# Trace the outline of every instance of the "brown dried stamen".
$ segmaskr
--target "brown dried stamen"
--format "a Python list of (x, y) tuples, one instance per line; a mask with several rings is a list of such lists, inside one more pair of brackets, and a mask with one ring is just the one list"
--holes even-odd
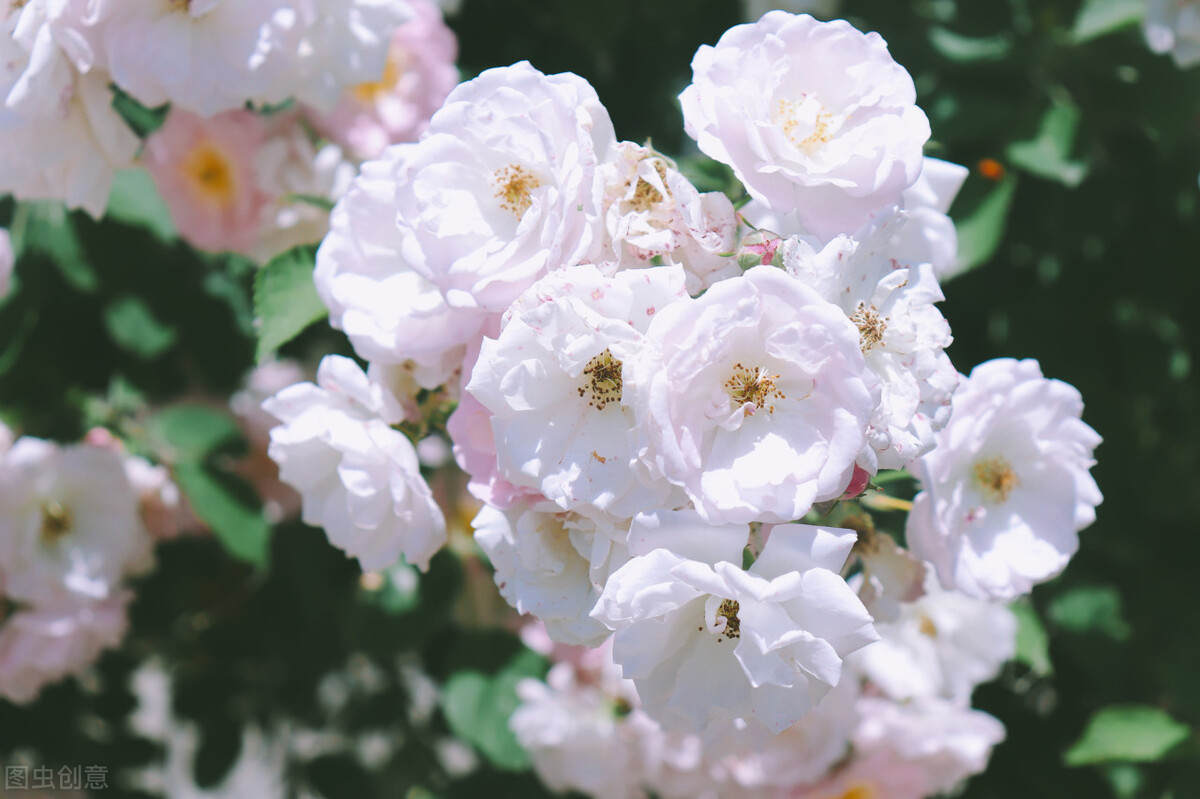
[(622, 362), (613, 356), (610, 350), (606, 348), (603, 352), (593, 357), (584, 368), (583, 374), (591, 380), (577, 389), (579, 396), (583, 397), (590, 391), (591, 397), (587, 404), (597, 410), (602, 410), (610, 403), (621, 401), (623, 384), (621, 373)]
[(40, 530), (40, 537), (43, 543), (49, 546), (54, 546), (73, 529), (73, 518), (69, 509), (56, 500), (51, 499), (42, 504), (42, 520)]
[(770, 374), (764, 367), (750, 368), (739, 362), (734, 365), (732, 375), (724, 383), (725, 390), (735, 404), (745, 408), (745, 415), (752, 415), (756, 409), (765, 408), (770, 414), (776, 409), (771, 399), (786, 399), (786, 395), (777, 388), (775, 381), (779, 379), (780, 374)]
[(520, 219), (532, 204), (532, 191), (542, 185), (539, 179), (519, 165), (511, 164), (496, 171), (493, 176), (493, 183), (497, 188), (494, 196), (501, 200), (500, 206)]
[(889, 318), (880, 316), (878, 310), (874, 305), (868, 306), (860, 301), (856, 310), (848, 317), (858, 327), (860, 334), (860, 347), (864, 354), (882, 342)]
[(1011, 493), (1019, 484), (1019, 478), (1007, 460), (1000, 456), (976, 462), (973, 469), (975, 483), (988, 499), (997, 504), (1007, 501)]
[(718, 609), (716, 615), (725, 618), (726, 624), (722, 634), (729, 639), (740, 638), (740, 621), (738, 616), (738, 612), (740, 608), (738, 601), (729, 599), (724, 599)]

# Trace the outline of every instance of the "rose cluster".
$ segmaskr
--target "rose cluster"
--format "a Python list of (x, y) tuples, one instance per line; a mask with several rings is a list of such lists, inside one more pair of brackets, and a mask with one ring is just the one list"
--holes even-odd
[[(327, 205), (338, 199), (354, 175), (356, 160), (376, 155), (389, 143), (414, 139), (457, 80), (455, 40), (431, 0), (109, 0), (33, 0), (10, 4), (0, 15), (0, 124), (7, 146), (0, 156), (0, 191), (25, 199), (54, 199), (98, 217), (104, 213), (118, 171), (145, 167), (152, 176), (182, 237), (197, 248), (215, 251), (235, 251), (263, 261), (295, 244), (319, 241), (326, 231)], [(147, 109), (170, 108), (163, 123), (143, 142), (114, 103), (115, 99)]]
[(133, 596), (125, 581), (152, 568), (154, 539), (174, 535), (187, 518), (178, 490), (165, 468), (125, 452), (111, 435), (97, 428), (82, 443), (63, 445), (27, 436), (15, 438), (9, 429), (0, 423), (0, 697), (15, 702), (30, 702), (44, 686), (89, 666), (103, 650), (119, 645), (128, 626), (127, 608)]
[[(693, 83), (680, 95), (687, 130), (704, 154), (730, 167), (749, 196), (740, 212), (723, 193), (699, 191), (668, 156), (617, 138), (594, 89), (573, 74), (544, 75), (527, 63), (487, 71), (454, 89), (416, 142), (396, 144), (368, 163), (335, 208), (314, 271), (317, 292), (364, 362), (328, 355), (314, 383), (290, 385), (263, 404), (282, 423), (271, 432), (270, 453), (302, 498), (303, 517), (369, 570), (388, 567), (400, 556), (422, 569), (446, 540), (446, 517), (421, 473), (421, 439), (446, 434), (482, 508), (473, 525), (505, 600), (539, 621), (559, 661), (546, 684), (527, 684), (513, 726), (548, 785), (605, 796), (780, 795), (812, 797), (932, 795), (979, 771), (1004, 730), (968, 705), (973, 686), (994, 676), (1014, 651), (1015, 621), (1003, 604), (1062, 571), (1101, 497), (1088, 472), (1098, 437), (1082, 420), (1079, 392), (1042, 375), (1035, 361), (993, 360), (963, 379), (944, 352), (951, 340), (938, 279), (956, 268), (954, 226), (945, 214), (966, 170), (922, 156), (930, 130), (908, 73), (892, 59), (882, 39), (842, 23), (773, 11), (696, 53)], [(905, 502), (875, 493), (886, 470), (907, 470), (921, 482), (902, 540), (875, 526), (869, 507)]]

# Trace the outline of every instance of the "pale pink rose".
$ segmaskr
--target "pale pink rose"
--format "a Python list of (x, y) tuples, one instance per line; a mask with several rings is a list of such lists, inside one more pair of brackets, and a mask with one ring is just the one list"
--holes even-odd
[(248, 251), (254, 246), (259, 236), (263, 214), (272, 198), (260, 188), (255, 168), (255, 158), (268, 136), (264, 120), (250, 112), (242, 110), (228, 111), (207, 119), (177, 108), (169, 114), (164, 125), (146, 141), (143, 159), (169, 209), (181, 236), (196, 247), (212, 251)]
[(361, 160), (377, 158), (389, 144), (416, 141), (459, 79), (455, 61), (457, 54), (457, 40), (435, 4), (426, 0), (411, 0), (413, 18), (395, 30), (392, 38), (385, 69), (379, 80), (360, 84), (351, 88), (345, 93), (332, 113), (323, 116), (314, 114), (317, 127)]
[(103, 650), (118, 646), (128, 626), (126, 608), (133, 594), (125, 591), (100, 600), (57, 600), (17, 612), (0, 626), (0, 696), (17, 703), (31, 702), (44, 686), (81, 671), (93, 663)]

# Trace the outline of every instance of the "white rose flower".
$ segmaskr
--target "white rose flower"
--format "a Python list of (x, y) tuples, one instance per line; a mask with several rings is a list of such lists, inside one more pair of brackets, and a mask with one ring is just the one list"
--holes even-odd
[(60, 446), (40, 439), (23, 437), (0, 455), (0, 559), (7, 577), (7, 591), (12, 598), (25, 602), (63, 602), (73, 597), (100, 600), (113, 595), (125, 576), (145, 570), (150, 564), (152, 542), (140, 519), (138, 497), (126, 474), (121, 454), (109, 448), (88, 445)]
[(967, 705), (975, 687), (997, 676), (1005, 663), (1016, 654), (1016, 619), (1012, 612), (1003, 605), (972, 598), (959, 593), (941, 590), (931, 578), (927, 585), (925, 595), (914, 602), (903, 604), (899, 618), (888, 622), (875, 621), (881, 640), (853, 654), (850, 659), (851, 665), (895, 701), (929, 697), (943, 697)]
[(611, 646), (604, 645), (583, 655), (583, 663), (566, 661), (554, 664), (544, 682), (528, 679), (518, 684), (517, 692), (522, 701), (511, 717), (510, 726), (523, 747), (530, 753), (536, 773), (547, 786), (556, 791), (574, 790), (609, 799), (644, 799), (652, 777), (659, 773), (670, 756), (668, 735), (639, 709), (640, 701), (632, 683), (623, 679), (611, 658)]
[(96, 218), (104, 213), (115, 171), (131, 165), (140, 142), (112, 108), (111, 78), (98, 69), (83, 75), (77, 72), (58, 38), (46, 3), (33, 2), (8, 15), (0, 29), (0, 130), (4, 130), (5, 146), (0, 153), (0, 192), (11, 193), (19, 199), (54, 199), (64, 201), (69, 208), (82, 208)]
[(823, 247), (814, 239), (795, 237), (784, 242), (779, 250), (786, 271), (814, 288), (826, 299), (838, 305), (859, 330), (861, 349), (869, 370), (878, 378), (883, 391), (867, 430), (869, 447), (859, 456), (859, 464), (872, 474), (880, 468), (898, 469), (933, 447), (933, 433), (943, 427), (950, 416), (950, 400), (959, 378), (944, 349), (952, 342), (949, 325), (934, 304), (945, 299), (929, 264), (906, 264), (896, 260), (891, 245), (896, 215), (886, 215), (852, 236), (839, 236)]
[(893, 621), (899, 617), (903, 603), (910, 603), (923, 596), (928, 572), (924, 563), (906, 550), (898, 546), (891, 536), (876, 531), (869, 526), (861, 531), (854, 552), (859, 557), (862, 567), (861, 575), (852, 579), (851, 584), (857, 588), (859, 596), (877, 623)]
[(188, 2), (129, 0), (109, 0), (99, 12), (104, 50), (113, 81), (146, 106), (153, 107), (167, 103), (207, 116), (243, 106), (247, 100), (261, 99), (266, 88), (262, 66), (272, 49), (280, 46), (272, 16), (285, 5), (281, 0), (192, 0)]
[(622, 272), (606, 278), (596, 266), (584, 265), (550, 274), (538, 282), (512, 307), (498, 339), (485, 339), (466, 388), (490, 411), (500, 475), (510, 483), (535, 488), (566, 511), (586, 505), (624, 517), (665, 501), (669, 485), (649, 479), (646, 467), (638, 460), (634, 415), (623, 396), (624, 363), (641, 348), (646, 329), (659, 312), (686, 296), (683, 268), (672, 267)]
[(969, 173), (966, 167), (926, 156), (919, 180), (903, 193), (902, 203), (904, 211), (895, 225), (891, 248), (898, 260), (909, 263), (930, 263), (938, 279), (944, 281), (958, 274), (962, 266), (957, 257), (958, 244), (956, 228), (948, 215), (949, 209)]
[(379, 79), (383, 75), (393, 31), (413, 16), (406, 0), (301, 0), (294, 3), (280, 4), (272, 20), (278, 44), (270, 50), (263, 66), (265, 84), (262, 95), (267, 102), (276, 103), (292, 98), (327, 113), (332, 110), (344, 90), (357, 84)]
[(611, 122), (590, 84), (572, 73), (546, 76), (524, 61), (512, 66), (488, 70), (454, 89), (418, 144), (397, 146), (395, 213), (404, 240), (400, 255), (407, 265), (440, 288), (451, 305), (500, 313), (547, 270), (584, 261), (599, 245), (603, 184), (596, 165), (607, 160), (616, 144)]
[(739, 565), (749, 532), (747, 525), (706, 526), (693, 511), (651, 513), (640, 545), (631, 529), (631, 554), (636, 555), (609, 578), (593, 615), (615, 630), (613, 654), (625, 677), (633, 680), (649, 714), (669, 730), (701, 732), (715, 724), (723, 726), (738, 718), (757, 721), (776, 734), (802, 719), (842, 677), (842, 658), (877, 638), (869, 615), (838, 573), (855, 541), (853, 532), (798, 525), (778, 526), (748, 572)]
[(761, 789), (770, 786), (784, 789), (818, 780), (848, 755), (852, 736), (859, 721), (856, 704), (859, 694), (858, 680), (842, 679), (815, 708), (797, 723), (775, 736), (755, 725), (736, 724), (728, 737), (706, 742), (705, 749), (727, 769), (735, 782), (748, 789)]
[(1148, 0), (1143, 23), (1143, 31), (1150, 49), (1157, 53), (1169, 53), (1179, 68), (1184, 69), (1200, 64), (1200, 3), (1195, 0)]
[[(18, 611), (0, 623), (0, 696), (14, 703), (32, 702), (43, 687), (83, 670), (94, 663), (103, 651), (120, 645), (128, 626), (127, 607), (133, 595), (127, 590), (102, 599), (75, 598), (54, 600)], [(0, 596), (0, 619), (4, 619), (4, 600)]]
[(591, 578), (592, 535), (603, 535), (591, 531), (580, 536), (579, 528), (571, 529), (571, 514), (528, 508), (504, 512), (485, 506), (472, 523), (476, 538), (495, 570), (495, 581), (503, 597), (520, 612), (532, 614), (543, 622), (550, 637), (557, 642), (573, 645), (597, 646), (609, 636), (608, 628), (589, 616), (599, 596), (599, 587)]
[(854, 735), (854, 742), (864, 758), (886, 753), (920, 769), (928, 785), (925, 795), (951, 793), (966, 778), (985, 769), (992, 749), (1006, 737), (1003, 725), (992, 716), (949, 700), (928, 698), (906, 703), (897, 703), (875, 697), (864, 697), (859, 700), (860, 724)]
[(698, 299), (677, 302), (659, 311), (646, 332), (647, 346), (635, 356), (625, 384), (649, 449), (645, 457), (670, 481), (683, 487), (700, 512), (714, 522), (788, 522), (802, 517), (815, 502), (839, 497), (849, 484), (857, 454), (865, 447), (867, 422), (878, 403), (878, 385), (865, 366), (856, 327), (837, 306), (824, 300), (812, 289), (774, 267), (758, 266), (739, 277), (717, 283)]
[(606, 249), (618, 269), (639, 268), (668, 264), (679, 264), (686, 270), (688, 293), (695, 295), (719, 280), (741, 273), (731, 254), (736, 246), (737, 221), (732, 202), (721, 192), (701, 193), (677, 170), (672, 162), (649, 148), (627, 142), (617, 144), (618, 158), (602, 166), (606, 187), (605, 202)]
[(596, 167), (616, 144), (611, 123), (590, 85), (573, 74), (545, 76), (526, 63), (490, 70), (454, 89), (419, 143), (395, 145), (378, 160), (364, 164), (363, 173), (333, 213), (331, 232), (319, 251), (315, 281), (335, 327), (345, 330), (363, 358), (394, 363), (409, 359), (428, 366), (444, 361), (447, 349), (478, 342), (485, 325), (498, 323), (499, 316), (520, 294), (548, 270), (583, 261), (599, 245), (602, 186)]
[(327, 143), (318, 148), (313, 145), (308, 133), (295, 117), (285, 116), (278, 119), (275, 128), (277, 134), (266, 140), (255, 155), (254, 167), (259, 188), (274, 199), (264, 212), (262, 229), (251, 255), (262, 263), (296, 245), (320, 242), (328, 232), (330, 214), (302, 198), (320, 198), (335, 202), (344, 196), (358, 171), (337, 145)]
[(381, 386), (371, 382), (352, 360), (338, 356), (327, 356), (318, 368), (317, 385), (305, 383), (290, 386), (264, 402), (263, 408), (284, 423), (271, 431), (270, 457), (280, 466), (280, 478), (302, 494), (302, 519), (308, 524), (324, 528), (331, 543), (359, 560), (364, 570), (382, 570), (394, 564), (400, 556), (423, 571), (446, 540), (445, 520), (420, 472), (417, 454), (409, 439), (390, 425), (403, 420), (403, 407)]
[(932, 563), (943, 586), (983, 599), (1007, 601), (1060, 573), (1078, 547), (1078, 531), (1090, 524), (1103, 497), (1088, 470), (1094, 463), (1092, 452), (1102, 439), (1081, 419), (1083, 404), (1079, 392), (1062, 381), (1045, 379), (1035, 360), (998, 359), (979, 365), (955, 393), (951, 421), (937, 436), (937, 447), (914, 463), (912, 471), (922, 484), (907, 521), (907, 541), (914, 554)]
[(702, 46), (693, 59), (693, 82), (681, 95), (686, 129), (706, 154), (730, 166), (752, 196), (778, 213), (796, 212), (808, 231), (825, 239), (857, 229), (871, 212), (900, 201), (902, 193), (918, 179), (922, 166), (922, 148), (930, 133), (928, 120), (916, 104), (912, 77), (892, 59), (881, 36), (861, 33), (845, 21), (819, 22), (811, 17), (772, 10), (755, 23), (731, 27), (714, 47)]
[(452, 308), (434, 284), (403, 264), (400, 254), (404, 238), (396, 223), (395, 197), (397, 186), (394, 175), (405, 155), (402, 149), (391, 148), (378, 160), (364, 163), (360, 174), (331, 213), (330, 230), (318, 251), (313, 279), (319, 295), (329, 309), (331, 326), (345, 331), (358, 353), (368, 361), (395, 364), (412, 361), (422, 368), (430, 389), (449, 379), (464, 357), (465, 343), (481, 336), (483, 317), (472, 310)]

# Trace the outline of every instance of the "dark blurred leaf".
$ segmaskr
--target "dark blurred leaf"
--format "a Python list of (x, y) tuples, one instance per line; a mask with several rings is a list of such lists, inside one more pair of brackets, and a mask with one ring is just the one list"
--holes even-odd
[(257, 360), (263, 361), (310, 325), (326, 316), (327, 310), (317, 294), (313, 281), (316, 247), (312, 245), (304, 245), (292, 249), (272, 259), (256, 276), (254, 291), (254, 307), (259, 326)]
[(1159, 760), (1189, 737), (1190, 728), (1178, 722), (1161, 709), (1145, 706), (1128, 705), (1107, 707), (1094, 714), (1089, 721), (1081, 737), (1064, 755), (1064, 763), (1070, 767), (1108, 762), (1151, 762)]
[(958, 256), (963, 273), (988, 261), (999, 246), (1016, 188), (1016, 179), (1009, 177), (1000, 181), (984, 198), (968, 217), (957, 223), (958, 246)]
[(241, 753), (242, 745), (242, 728), (233, 718), (221, 717), (203, 719), (199, 727), (200, 739), (193, 766), (196, 783), (201, 788), (211, 788), (221, 783), (228, 775)]
[(84, 293), (94, 293), (99, 285), (99, 279), (93, 266), (87, 259), (81, 246), (69, 213), (63, 203), (51, 201), (20, 202), (15, 212), (10, 231), (14, 253), (17, 259), (35, 253), (43, 255), (52, 260), (68, 283), (77, 290)]
[(370, 783), (364, 770), (351, 756), (343, 754), (325, 755), (315, 758), (307, 767), (307, 773), (314, 787), (327, 799), (367, 799), (375, 794), (370, 788)]
[(112, 340), (123, 349), (146, 360), (151, 360), (161, 355), (175, 343), (178, 334), (176, 328), (159, 321), (145, 302), (140, 297), (126, 296), (112, 300), (104, 309), (103, 314), (105, 325)]
[(515, 688), (520, 680), (530, 677), (540, 677), (545, 672), (546, 662), (542, 657), (528, 650), (523, 650), (501, 671), (492, 678), (478, 671), (460, 671), (451, 676), (444, 686), (441, 699), (444, 714), (453, 732), (472, 744), (496, 767), (507, 770), (521, 770), (529, 767), (529, 758), (508, 726), (509, 717), (519, 704)]
[(1015, 660), (1026, 665), (1038, 676), (1047, 676), (1053, 673), (1053, 667), (1049, 655), (1048, 637), (1036, 610), (1031, 604), (1021, 602), (1011, 607), (1018, 621)]
[(132, 168), (116, 171), (105, 217), (147, 229), (161, 240), (168, 242), (176, 238), (178, 234), (167, 205), (159, 193), (149, 173), (145, 169)]
[(214, 533), (228, 551), (237, 558), (259, 566), (266, 565), (270, 533), (270, 527), (263, 515), (252, 489), (231, 475), (219, 474), (201, 464), (186, 461), (175, 466), (173, 476), (195, 513)]
[(1082, 43), (1135, 24), (1141, 20), (1144, 12), (1144, 0), (1085, 0), (1075, 20), (1071, 33), (1072, 39), (1077, 43)]
[(1038, 132), (1033, 139), (1011, 143), (1006, 150), (1007, 158), (1014, 164), (1037, 176), (1056, 181), (1068, 187), (1076, 187), (1088, 173), (1088, 165), (1082, 161), (1071, 160), (1069, 156), (1074, 146), (1076, 132), (1080, 118), (1080, 112), (1078, 108), (1062, 100), (1054, 100), (1042, 118)]
[(181, 404), (168, 407), (151, 418), (147, 425), (154, 447), (163, 459), (173, 463), (186, 462), (201, 462), (210, 454), (227, 445), (241, 440), (241, 433), (233, 417), (227, 412), (206, 406)]
[(1098, 632), (1120, 642), (1130, 638), (1131, 630), (1122, 615), (1120, 594), (1115, 589), (1110, 587), (1084, 586), (1073, 589), (1054, 598), (1047, 607), (1047, 617), (1061, 628), (1075, 632)]
[(141, 138), (145, 138), (160, 128), (165, 121), (169, 108), (166, 104), (152, 109), (146, 107), (126, 93), (115, 84), (110, 85), (113, 94), (112, 107), (122, 118), (134, 133)]

